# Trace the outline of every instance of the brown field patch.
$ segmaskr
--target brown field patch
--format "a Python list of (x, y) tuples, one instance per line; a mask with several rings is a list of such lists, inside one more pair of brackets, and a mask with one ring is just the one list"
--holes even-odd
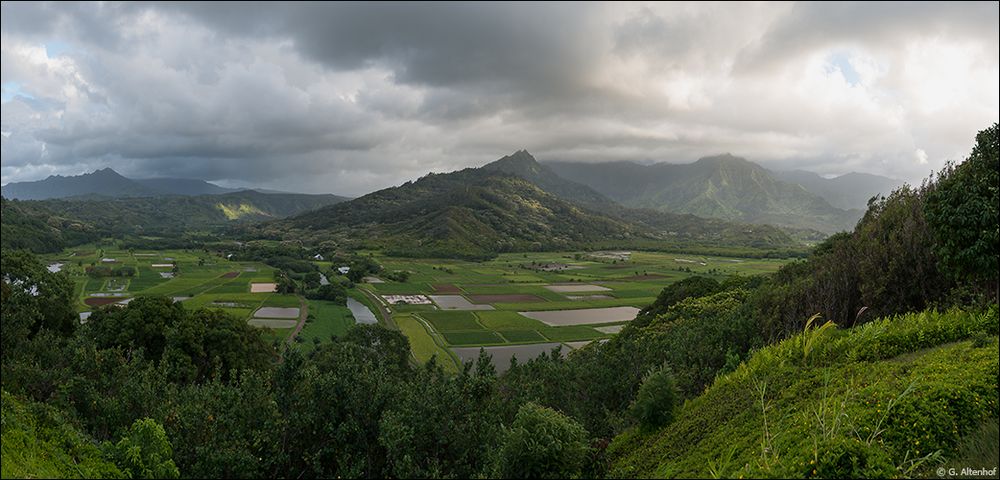
[(220, 276), (222, 277), (219, 278), (234, 278), (238, 276), (240, 272), (234, 271), (230, 272), (228, 272)]
[(460, 294), (463, 292), (456, 285), (452, 284), (433, 284), (432, 286), (435, 292), (435, 293), (454, 294)]
[(478, 304), (505, 303), (515, 303), (538, 302), (546, 301), (542, 298), (531, 294), (481, 294), (479, 295), (469, 295), (467, 296), (473, 303)]
[(116, 303), (121, 301), (124, 299), (121, 297), (89, 297), (84, 300), (84, 303), (87, 305), (93, 307), (101, 306)]

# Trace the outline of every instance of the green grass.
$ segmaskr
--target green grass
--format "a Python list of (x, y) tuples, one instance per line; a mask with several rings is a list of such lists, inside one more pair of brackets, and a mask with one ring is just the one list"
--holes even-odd
[(338, 305), (332, 302), (320, 300), (308, 300), (308, 315), (312, 320), (306, 323), (299, 335), (305, 341), (297, 344), (306, 350), (313, 348), (314, 343), (313, 339), (317, 338), (322, 342), (329, 342), (332, 336), (343, 336), (349, 329), (355, 325), (355, 321), (349, 309), (345, 306)]
[(2, 438), (0, 450), (0, 478), (121, 478), (122, 474), (114, 464), (105, 459), (96, 442), (75, 428), (68, 417), (58, 410), (45, 404), (35, 404), (19, 400), (3, 390), (0, 417), (2, 421)]
[(504, 330), (496, 332), (505, 338), (509, 343), (522, 343), (543, 342), (547, 339), (534, 330)]
[(449, 344), (457, 346), (502, 344), (504, 341), (497, 333), (490, 331), (461, 331), (459, 332), (443, 332), (442, 335)]
[(615, 438), (608, 450), (611, 477), (815, 477), (932, 477), (938, 461), (977, 456), (975, 448), (962, 447), (962, 439), (981, 437), (977, 442), (989, 441), (990, 435), (976, 432), (998, 412), (998, 326), (996, 306), (986, 313), (951, 311), (947, 313), (923, 312), (882, 319), (851, 330), (810, 331), (759, 351), (733, 372), (719, 377), (704, 394), (685, 403), (671, 425), (653, 431), (629, 430)]
[(478, 323), (476, 317), (472, 312), (466, 311), (428, 311), (420, 314), (419, 316), (429, 321), (438, 332), (455, 331), (480, 330), (484, 327)]
[(270, 294), (263, 302), (262, 306), (273, 307), (299, 307), (300, 305), (299, 296), (288, 294)]
[(435, 341), (432, 335), (420, 321), (409, 315), (399, 315), (394, 318), (397, 325), (409, 341), (412, 354), (418, 362), (425, 363), (436, 356), (438, 364), (442, 366), (445, 370), (454, 373), (458, 373), (458, 365), (457, 360), (451, 352)]

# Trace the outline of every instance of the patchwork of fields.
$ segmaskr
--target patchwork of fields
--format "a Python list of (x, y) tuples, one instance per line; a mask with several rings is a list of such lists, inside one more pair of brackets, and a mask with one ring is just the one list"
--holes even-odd
[[(579, 253), (544, 253), (506, 254), (487, 262), (386, 257), (372, 253), (387, 272), (408, 271), (406, 282), (384, 280), (360, 285), (361, 292), (352, 290), (353, 309), (328, 302), (306, 301), (297, 296), (275, 293), (274, 269), (260, 262), (233, 262), (199, 251), (155, 251), (131, 252), (90, 246), (73, 249), (46, 259), (68, 274), (75, 285), (81, 319), (104, 305), (125, 303), (136, 296), (159, 295), (171, 297), (190, 308), (218, 308), (248, 320), (250, 324), (267, 328), (266, 338), (275, 341), (287, 340), (301, 319), (306, 320), (297, 340), (300, 348), (307, 350), (332, 337), (342, 335), (358, 321), (375, 322), (359, 300), (388, 314), (386, 325), (400, 330), (409, 339), (415, 360), (425, 362), (436, 356), (441, 366), (456, 373), (464, 362), (477, 358), (480, 348), (487, 349), (499, 371), (507, 369), (513, 356), (522, 362), (561, 346), (563, 354), (615, 335), (667, 285), (694, 274), (721, 277), (773, 272), (784, 260), (711, 257), (645, 252), (608, 256)], [(92, 277), (85, 272), (90, 265), (135, 269), (132, 277)], [(330, 268), (329, 263), (315, 262), (323, 268)]]
[[(506, 254), (487, 262), (467, 262), (455, 260), (398, 258), (379, 256), (373, 252), (386, 271), (408, 271), (407, 282), (388, 282), (364, 285), (392, 315), (394, 322), (410, 340), (414, 355), (421, 362), (436, 356), (438, 363), (456, 372), (462, 363), (476, 359), (480, 348), (486, 349), (499, 371), (508, 368), (512, 356), (522, 362), (561, 346), (564, 353), (617, 334), (642, 308), (651, 303), (666, 285), (695, 274), (724, 278), (730, 275), (747, 275), (774, 272), (785, 260), (724, 258), (645, 252), (628, 252), (620, 256), (589, 255), (585, 253), (544, 253)], [(407, 296), (425, 296), (432, 304), (406, 304), (384, 301)]]
[[(285, 340), (298, 322), (299, 297), (292, 295), (279, 295), (270, 288), (263, 293), (252, 293), (252, 284), (274, 284), (274, 269), (259, 262), (233, 262), (199, 251), (174, 250), (164, 251), (130, 251), (87, 246), (74, 248), (47, 258), (51, 263), (62, 263), (60, 270), (66, 272), (74, 283), (78, 310), (85, 319), (94, 308), (112, 304), (123, 304), (136, 297), (145, 296), (166, 296), (182, 302), (188, 308), (217, 308), (246, 319), (252, 324), (269, 328), (266, 337), (271, 340)], [(136, 269), (132, 277), (94, 277), (87, 274), (86, 269), (95, 265), (107, 266), (113, 269), (129, 267)]]

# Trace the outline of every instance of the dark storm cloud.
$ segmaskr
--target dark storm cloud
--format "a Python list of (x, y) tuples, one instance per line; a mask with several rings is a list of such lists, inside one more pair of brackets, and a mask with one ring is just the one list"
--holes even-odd
[(108, 165), (134, 176), (191, 176), (238, 184), (254, 183), (274, 188), (356, 194), (435, 172), (483, 163), (526, 147), (542, 160), (688, 161), (725, 150), (778, 168), (808, 167), (826, 174), (858, 170), (908, 177), (921, 176), (941, 162), (964, 154), (976, 130), (997, 119), (997, 12), (994, 4), (766, 4), (254, 3), (166, 2), (162, 3), (3, 3), (3, 182), (36, 179), (52, 173), (74, 174)]

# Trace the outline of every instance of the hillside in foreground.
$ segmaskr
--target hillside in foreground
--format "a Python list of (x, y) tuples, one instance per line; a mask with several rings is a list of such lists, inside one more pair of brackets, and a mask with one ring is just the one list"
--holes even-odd
[(927, 311), (886, 318), (848, 330), (815, 328), (757, 352), (734, 372), (720, 377), (704, 394), (684, 404), (673, 423), (659, 430), (632, 429), (617, 437), (608, 450), (612, 460), (611, 476), (621, 478), (702, 478), (707, 477), (842, 478), (911, 476), (930, 473), (942, 460), (975, 465), (980, 458), (964, 458), (963, 440), (976, 440), (993, 425), (994, 441), (998, 407), (997, 308), (981, 313)]

